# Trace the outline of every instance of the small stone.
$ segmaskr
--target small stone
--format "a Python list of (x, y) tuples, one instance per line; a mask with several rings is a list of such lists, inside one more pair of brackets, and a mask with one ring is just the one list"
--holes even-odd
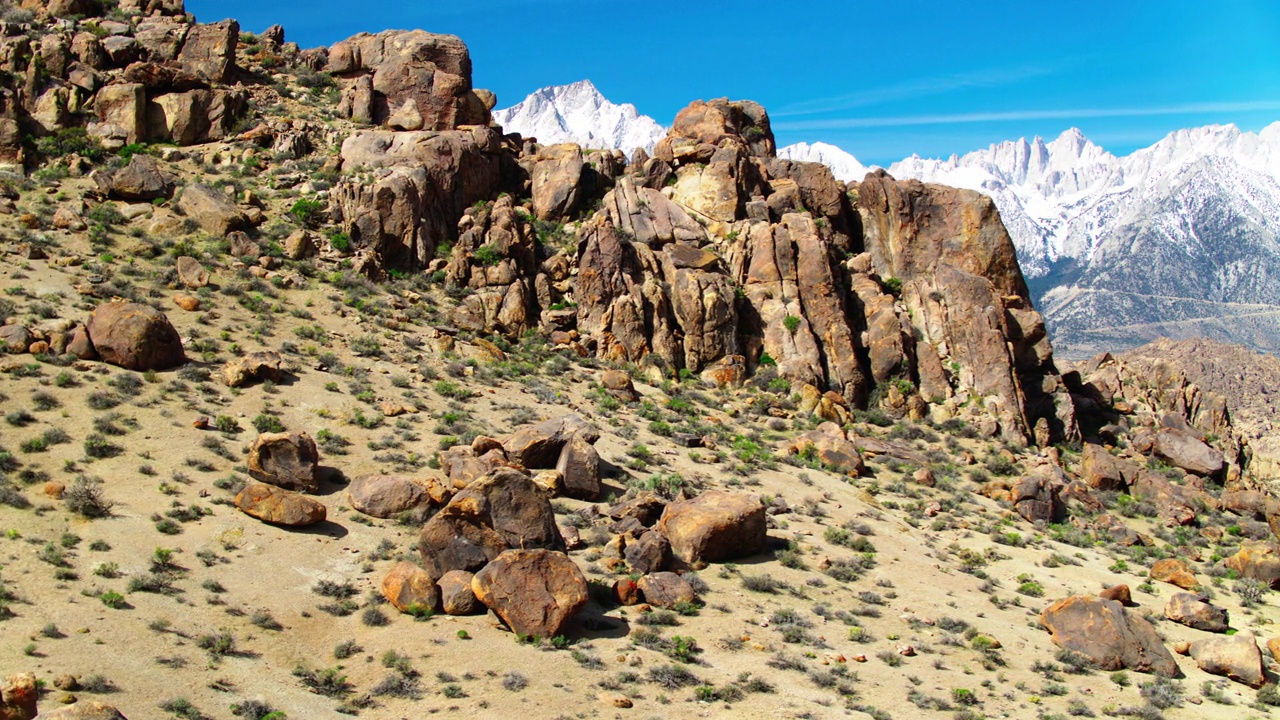
[(45, 495), (53, 499), (61, 499), (64, 493), (66, 488), (65, 484), (59, 481), (50, 481), (45, 483), (43, 490)]

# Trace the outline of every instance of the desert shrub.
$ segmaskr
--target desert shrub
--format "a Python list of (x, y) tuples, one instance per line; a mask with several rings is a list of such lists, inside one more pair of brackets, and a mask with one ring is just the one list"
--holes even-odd
[(101, 490), (102, 480), (85, 476), (79, 476), (66, 489), (63, 496), (64, 501), (70, 510), (87, 518), (97, 518), (109, 516), (113, 504), (105, 499)]

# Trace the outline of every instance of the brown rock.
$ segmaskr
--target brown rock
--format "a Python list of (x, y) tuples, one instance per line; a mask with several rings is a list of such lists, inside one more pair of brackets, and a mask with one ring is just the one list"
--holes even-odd
[(564, 545), (548, 498), (524, 473), (500, 467), (488, 475), (471, 483), (426, 523), (421, 532), (419, 546), (424, 568), (436, 578), (451, 570), (477, 571), (509, 548), (562, 550)]
[(1224, 564), (1228, 569), (1236, 571), (1240, 577), (1260, 581), (1274, 589), (1280, 586), (1280, 548), (1273, 542), (1244, 541), (1235, 555), (1225, 559)]
[(90, 135), (97, 137), (106, 147), (119, 148), (126, 144), (140, 142), (146, 136), (146, 94), (144, 85), (136, 83), (106, 85), (99, 90), (94, 101), (98, 122), (90, 124), (88, 130)]
[(216, 237), (225, 237), (229, 232), (245, 229), (248, 225), (246, 216), (224, 193), (202, 184), (193, 184), (184, 188), (177, 204), (178, 209), (195, 222), (208, 233)]
[(0, 349), (12, 354), (22, 354), (27, 352), (33, 336), (24, 325), (16, 324), (0, 325)]
[(547, 420), (537, 424), (522, 427), (517, 430), (502, 443), (507, 456), (510, 460), (527, 468), (551, 468), (557, 465), (563, 447), (576, 436), (580, 436), (588, 443), (594, 443), (600, 435), (577, 415), (566, 415)]
[(642, 597), (637, 582), (627, 577), (617, 579), (613, 586), (613, 590), (614, 596), (621, 605), (628, 606), (639, 605), (642, 601)]
[(55, 678), (53, 684), (55, 688), (66, 691), (74, 691), (80, 689), (80, 685), (76, 677), (70, 674), (62, 674)]
[(581, 434), (575, 434), (561, 449), (556, 469), (561, 475), (564, 494), (571, 498), (588, 501), (594, 501), (598, 499), (602, 490), (599, 470), (600, 458), (592, 444)]
[(183, 70), (207, 81), (221, 83), (229, 80), (235, 67), (235, 51), (239, 36), (239, 24), (233, 20), (224, 20), (216, 23), (192, 25), (177, 57), (177, 62)]
[(1119, 465), (1106, 449), (1099, 445), (1091, 443), (1085, 443), (1081, 461), (1081, 477), (1092, 488), (1104, 491), (1119, 491), (1124, 489), (1127, 485)]
[(37, 716), (37, 703), (39, 695), (39, 689), (34, 673), (27, 672), (6, 677), (3, 684), (0, 688), (0, 717), (4, 720), (31, 720)]
[(1213, 476), (1221, 472), (1224, 466), (1224, 460), (1221, 452), (1210, 447), (1188, 431), (1174, 428), (1161, 428), (1156, 434), (1154, 440), (1154, 451), (1155, 455), (1176, 467), (1201, 476)]
[(1187, 563), (1183, 560), (1176, 558), (1168, 558), (1155, 562), (1150, 571), (1150, 576), (1152, 580), (1167, 582), (1183, 589), (1192, 589), (1200, 584)]
[(1273, 637), (1268, 639), (1266, 642), (1266, 646), (1273, 659), (1280, 661), (1280, 638)]
[(625, 402), (634, 402), (639, 399), (631, 377), (625, 372), (617, 370), (607, 370), (601, 374), (600, 383), (610, 395)]
[(381, 585), (382, 594), (399, 612), (417, 613), (425, 611), (434, 612), (439, 608), (439, 590), (429, 574), (416, 564), (408, 561), (401, 561), (394, 566), (383, 579)]
[(176, 265), (179, 282), (188, 289), (195, 289), (207, 286), (209, 282), (209, 273), (196, 259), (185, 256), (177, 258)]
[(124, 168), (109, 176), (105, 183), (109, 197), (120, 200), (149, 202), (161, 198), (168, 198), (172, 196), (175, 186), (175, 178), (163, 169), (155, 158), (144, 154), (135, 154)]
[(473, 579), (473, 574), (469, 572), (458, 570), (447, 572), (438, 582), (439, 586), (443, 612), (452, 616), (470, 615), (482, 611), (482, 606), (476, 597), (472, 587)]
[(1178, 677), (1178, 667), (1152, 626), (1146, 620), (1124, 608), (1120, 603), (1089, 596), (1075, 596), (1055, 603), (1041, 613), (1040, 624), (1051, 632), (1053, 642), (1058, 646), (1081, 654), (1099, 669), (1110, 670), (1130, 669), (1140, 672), (1153, 672), (1169, 677)]
[(235, 506), (247, 514), (269, 523), (286, 526), (307, 526), (326, 520), (326, 507), (321, 503), (298, 493), (288, 491), (276, 486), (262, 483), (255, 483), (244, 488), (235, 498)]
[(66, 707), (41, 712), (39, 716), (41, 720), (128, 720), (117, 708), (101, 702), (92, 700), (82, 700)]
[(269, 380), (278, 383), (284, 378), (283, 359), (278, 352), (271, 351), (266, 352), (255, 352), (232, 360), (225, 364), (221, 371), (223, 382), (229, 387), (242, 387), (252, 382)]
[(539, 220), (550, 220), (570, 217), (576, 212), (584, 194), (582, 187), (585, 164), (581, 147), (575, 144), (567, 143), (542, 148), (534, 159), (532, 175), (532, 190), (534, 214)]
[(638, 582), (638, 586), (645, 602), (660, 607), (670, 609), (681, 603), (693, 603), (697, 599), (696, 594), (689, 582), (677, 574), (669, 572), (658, 572), (642, 576)]
[(1190, 593), (1175, 593), (1169, 600), (1165, 608), (1165, 618), (1196, 629), (1214, 633), (1225, 632), (1229, 627), (1228, 614), (1226, 609), (1211, 605), (1206, 598)]
[(749, 556), (763, 551), (766, 533), (765, 508), (758, 495), (720, 491), (708, 491), (695, 498), (667, 505), (659, 522), (658, 529), (670, 542), (673, 556), (691, 566)]
[(518, 636), (551, 638), (560, 634), (567, 621), (586, 604), (589, 596), (586, 580), (575, 563), (562, 553), (549, 550), (508, 550), (497, 557), (476, 574), (472, 584), (476, 597), (498, 615)]
[(839, 425), (831, 422), (824, 422), (817, 429), (801, 434), (786, 447), (788, 453), (815, 460), (833, 471), (853, 476), (860, 476), (866, 472), (865, 462), (855, 443), (849, 440)]
[(1060, 498), (1059, 493), (1061, 488), (1060, 479), (1043, 472), (1029, 475), (1020, 479), (1011, 489), (1011, 498), (1015, 511), (1029, 522), (1038, 522), (1051, 523), (1061, 521), (1065, 515), (1065, 507)]
[(173, 296), (174, 303), (182, 309), (189, 312), (195, 312), (199, 310), (201, 306), (201, 300), (196, 296), (185, 294), (180, 294)]
[[(100, 305), (91, 313), (87, 326), (87, 333), (98, 356), (105, 362), (132, 370), (139, 371), (168, 369), (185, 363), (186, 359), (179, 336), (164, 314), (147, 305), (125, 302), (109, 302)], [(68, 351), (80, 357), (80, 345), (74, 337)]]
[(65, 484), (59, 481), (54, 481), (52, 480), (45, 483), (43, 487), (43, 491), (45, 495), (53, 499), (61, 499), (66, 489)]
[(258, 436), (250, 449), (248, 464), (249, 474), (262, 482), (288, 489), (315, 492), (320, 488), (316, 472), (319, 459), (318, 449), (313, 439), (307, 433), (265, 433)]
[(1130, 589), (1127, 584), (1119, 584), (1102, 590), (1099, 594), (1099, 597), (1104, 600), (1109, 600), (1118, 602), (1122, 605), (1129, 606), (1133, 605)]
[(314, 240), (311, 234), (305, 230), (299, 229), (290, 234), (284, 241), (284, 255), (291, 260), (300, 260), (315, 256), (318, 251)]
[(640, 534), (636, 540), (627, 544), (624, 553), (624, 557), (633, 573), (648, 574), (660, 571), (668, 562), (670, 558), (670, 544), (661, 534), (653, 530), (647, 530)]
[(1225, 676), (1234, 681), (1256, 688), (1266, 683), (1266, 674), (1263, 666), (1261, 653), (1253, 636), (1248, 634), (1238, 634), (1233, 636), (1222, 636), (1203, 639), (1191, 643), (1190, 654), (1201, 670), (1211, 674)]
[(610, 519), (621, 520), (625, 518), (633, 518), (639, 521), (645, 527), (651, 526), (660, 518), (667, 503), (664, 499), (649, 491), (642, 491), (633, 496), (608, 508), (605, 513)]
[[(411, 513), (420, 518), (429, 511), (434, 499), (428, 484), (440, 485), (433, 479), (422, 480), (400, 475), (383, 475), (373, 474), (356, 477), (347, 487), (347, 492), (353, 508), (364, 514), (384, 519), (393, 518), (403, 513)], [(441, 485), (434, 494), (439, 497), (446, 491)]]

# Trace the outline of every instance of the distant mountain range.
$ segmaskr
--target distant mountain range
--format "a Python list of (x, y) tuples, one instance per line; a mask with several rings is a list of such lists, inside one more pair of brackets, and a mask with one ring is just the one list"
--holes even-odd
[[(910, 157), (887, 168), (892, 176), (979, 190), (992, 197), (1018, 249), (1020, 262), (1061, 356), (1074, 357), (1137, 346), (1159, 337), (1184, 338), (1202, 336), (1280, 353), (1280, 122), (1256, 134), (1218, 125), (1176, 131), (1150, 147), (1122, 157), (1112, 155), (1072, 128), (1048, 143), (1041, 139), (1009, 141), (947, 160)], [(573, 142), (592, 147), (650, 150), (666, 131), (631, 105), (614, 105), (588, 81), (538, 91), (518, 105), (494, 114), (506, 129), (537, 137), (542, 142)], [(840, 181), (860, 181), (868, 169), (848, 152), (827, 143), (801, 143), (779, 149), (779, 157), (827, 164)]]

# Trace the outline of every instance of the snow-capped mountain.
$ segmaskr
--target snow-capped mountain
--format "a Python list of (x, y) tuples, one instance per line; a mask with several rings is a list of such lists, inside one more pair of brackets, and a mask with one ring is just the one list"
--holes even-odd
[(779, 157), (796, 161), (817, 162), (828, 166), (837, 180), (844, 182), (861, 181), (869, 170), (851, 154), (834, 145), (818, 142), (812, 144), (801, 142), (781, 148), (776, 152)]
[(537, 90), (515, 106), (493, 112), (494, 119), (508, 132), (517, 132), (526, 137), (533, 137), (545, 145), (568, 142), (576, 143), (584, 147), (621, 150), (628, 154), (639, 147), (651, 153), (655, 144), (666, 135), (666, 130), (652, 118), (640, 114), (633, 104), (615, 104), (606, 99), (588, 79), (567, 85), (550, 87)]
[(1150, 147), (1121, 158), (1106, 152), (1073, 128), (1047, 144), (1040, 138), (1007, 142), (945, 161), (911, 157), (888, 168), (892, 175), (978, 190), (992, 196), (1018, 249), (1020, 262), (1059, 346), (1068, 355), (1082, 355), (1102, 346), (1129, 347), (1159, 336), (1181, 337), (1205, 335), (1277, 352), (1280, 346), (1280, 207), (1280, 122), (1254, 134), (1219, 125), (1176, 131)]

